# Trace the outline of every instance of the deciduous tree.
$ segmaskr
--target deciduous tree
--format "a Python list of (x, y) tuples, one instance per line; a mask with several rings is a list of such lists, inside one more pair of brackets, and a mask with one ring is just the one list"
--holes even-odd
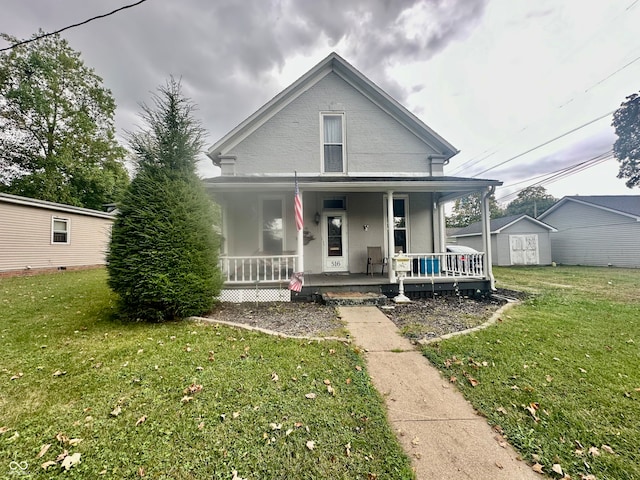
[[(479, 192), (456, 200), (451, 215), (447, 217), (446, 221), (447, 227), (453, 227), (461, 228), (481, 220), (482, 219), (481, 200), (482, 196)], [(494, 194), (490, 194), (489, 200), (490, 216), (496, 218), (503, 215), (503, 211), (497, 202)]]
[(535, 218), (540, 215), (554, 204), (558, 200), (546, 192), (545, 188), (541, 186), (533, 186), (524, 189), (518, 193), (517, 198), (508, 204), (505, 213), (507, 215), (516, 215), (525, 214)]
[[(114, 122), (115, 102), (110, 91), (103, 86), (102, 80), (58, 34), (18, 46), (0, 55), (0, 189), (6, 192), (46, 200), (97, 209), (101, 209), (103, 204), (113, 202), (126, 188), (128, 177), (123, 161), (126, 151), (116, 142)], [(19, 39), (0, 33), (3, 39), (14, 45)]]
[(613, 146), (614, 155), (620, 164), (619, 169), (618, 178), (627, 179), (626, 186), (630, 188), (640, 185), (640, 94), (634, 93), (626, 98), (625, 100), (614, 114), (612, 124), (618, 137)]

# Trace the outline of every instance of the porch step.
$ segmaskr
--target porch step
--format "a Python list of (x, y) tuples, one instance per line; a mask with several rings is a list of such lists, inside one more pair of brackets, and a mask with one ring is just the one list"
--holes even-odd
[(327, 305), (372, 305), (379, 306), (387, 304), (387, 297), (381, 293), (367, 292), (352, 292), (343, 291), (341, 292), (326, 292), (322, 294), (323, 303)]

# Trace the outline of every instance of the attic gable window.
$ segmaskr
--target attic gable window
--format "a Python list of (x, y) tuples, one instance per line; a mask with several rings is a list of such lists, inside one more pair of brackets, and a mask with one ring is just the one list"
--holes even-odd
[(69, 219), (56, 217), (52, 217), (52, 233), (51, 242), (54, 244), (69, 244)]
[(335, 114), (321, 113), (322, 133), (322, 140), (323, 148), (322, 152), (323, 160), (323, 171), (326, 173), (342, 173), (345, 171), (344, 150), (344, 113)]

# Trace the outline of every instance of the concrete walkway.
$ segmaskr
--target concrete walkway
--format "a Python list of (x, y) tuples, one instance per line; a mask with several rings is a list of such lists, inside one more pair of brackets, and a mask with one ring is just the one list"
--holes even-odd
[(402, 445), (412, 460), (418, 479), (423, 480), (453, 479), (496, 480), (543, 479), (541, 475), (534, 473), (529, 465), (517, 459), (517, 455), (473, 408), (453, 385), (443, 379), (437, 369), (424, 358), (407, 339), (401, 337), (395, 325), (377, 307), (359, 306), (349, 307), (343, 306), (338, 309), (356, 344), (366, 351), (368, 369), (374, 384), (385, 400), (388, 418)]

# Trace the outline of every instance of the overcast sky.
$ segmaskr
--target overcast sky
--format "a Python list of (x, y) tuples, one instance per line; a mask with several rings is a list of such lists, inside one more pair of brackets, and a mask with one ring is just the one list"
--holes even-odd
[[(171, 75), (182, 78), (184, 91), (199, 107), (198, 114), (208, 132), (208, 144), (212, 144), (334, 50), (460, 150), (444, 173), (468, 177), (508, 161), (478, 176), (502, 180), (506, 185), (497, 191), (498, 200), (514, 190), (536, 182), (531, 179), (592, 158), (611, 149), (614, 138), (610, 115), (525, 155), (520, 154), (617, 109), (627, 96), (640, 90), (640, 1), (634, 0), (330, 0), (148, 0), (140, 5), (62, 33), (112, 92), (117, 102), (116, 124), (119, 135), (136, 128), (139, 102), (149, 101), (151, 93)], [(0, 31), (25, 39), (40, 29), (52, 31), (134, 2), (130, 0), (91, 2), (84, 0), (0, 0)], [(617, 176), (618, 164), (613, 159), (544, 187), (557, 198), (565, 195), (640, 194), (639, 188), (629, 190)], [(205, 177), (217, 174), (208, 160), (201, 161), (200, 172)]]

